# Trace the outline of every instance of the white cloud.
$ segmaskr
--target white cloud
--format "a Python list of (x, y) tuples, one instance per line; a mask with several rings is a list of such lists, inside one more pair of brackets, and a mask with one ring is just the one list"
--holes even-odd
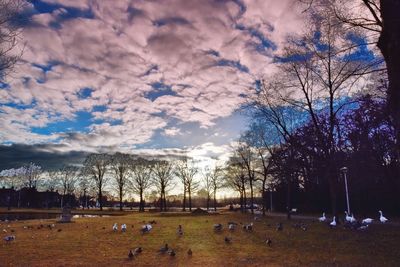
[[(164, 128), (165, 136), (174, 136), (182, 133), (177, 126), (167, 126), (172, 119), (182, 122), (198, 122), (203, 129), (213, 126), (218, 118), (230, 116), (243, 102), (242, 94), (248, 94), (256, 79), (271, 71), (272, 56), (275, 51), (271, 48), (260, 49), (261, 37), (280, 46), (287, 34), (298, 30), (301, 26), (298, 9), (292, 7), (293, 1), (289, 0), (275, 1), (247, 0), (243, 2), (247, 10), (243, 13), (240, 6), (232, 1), (208, 1), (183, 0), (151, 1), (87, 1), (45, 0), (51, 4), (59, 4), (66, 8), (59, 8), (50, 13), (33, 15), (32, 20), (36, 25), (25, 28), (23, 34), (26, 46), (22, 64), (18, 66), (15, 78), (9, 81), (10, 88), (0, 90), (1, 102), (30, 106), (23, 111), (2, 106), (5, 112), (0, 113), (0, 127), (8, 130), (2, 131), (1, 141), (32, 143), (55, 139), (70, 149), (92, 150), (96, 147), (130, 147), (151, 141), (155, 131)], [(76, 119), (79, 111), (91, 112), (94, 117), (87, 133), (79, 132), (73, 135), (60, 133), (56, 137), (31, 133), (31, 127), (46, 127), (49, 123)], [(171, 87), (173, 94), (161, 95), (153, 101), (146, 98), (147, 94), (155, 90), (150, 84), (161, 82)], [(91, 10), (94, 19), (79, 17), (60, 20), (60, 14), (65, 14), (70, 7), (82, 10)], [(91, 88), (91, 96), (81, 97), (78, 93), (84, 88)], [(104, 109), (93, 111), (97, 106), (104, 106)], [(56, 22), (60, 27), (51, 27)]]

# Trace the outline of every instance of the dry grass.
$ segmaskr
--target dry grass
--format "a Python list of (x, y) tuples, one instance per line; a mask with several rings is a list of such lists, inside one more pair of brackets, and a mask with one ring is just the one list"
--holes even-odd
[[(347, 230), (340, 228), (330, 229), (323, 223), (304, 221), (308, 226), (308, 230), (294, 229), (291, 225), (297, 221), (288, 222), (280, 218), (270, 217), (254, 222), (254, 232), (245, 232), (239, 228), (232, 233), (227, 230), (226, 223), (232, 221), (247, 223), (253, 221), (253, 216), (230, 213), (210, 216), (191, 216), (178, 214), (166, 215), (155, 213), (134, 213), (128, 215), (97, 218), (80, 218), (69, 224), (58, 224), (51, 230), (46, 227), (37, 229), (41, 224), (45, 225), (55, 223), (55, 220), (42, 220), (22, 221), (0, 224), (0, 231), (7, 229), (7, 233), (1, 232), (1, 237), (11, 234), (16, 235), (16, 240), (7, 244), (1, 239), (0, 252), (0, 266), (74, 266), (78, 265), (91, 266), (229, 266), (400, 266), (400, 251), (398, 247), (400, 236), (399, 226), (374, 224), (365, 232)], [(178, 252), (174, 259), (167, 255), (160, 255), (156, 252), (166, 242)], [(140, 234), (139, 230), (144, 221), (156, 220), (153, 230), (145, 235)], [(131, 262), (127, 259), (128, 250), (139, 246), (143, 247), (143, 252)], [(113, 222), (128, 224), (128, 229), (126, 233), (112, 231)], [(213, 223), (223, 223), (225, 228), (221, 233), (213, 233)], [(176, 231), (178, 224), (183, 224), (184, 236), (178, 238)], [(283, 221), (284, 229), (280, 232), (275, 231), (275, 226), (278, 221)], [(267, 235), (273, 242), (271, 247), (266, 246), (264, 241)], [(232, 238), (232, 244), (225, 244), (224, 239), (225, 235)], [(186, 253), (189, 247), (193, 250), (193, 256), (189, 257)], [(34, 229), (25, 229), (29, 224)]]

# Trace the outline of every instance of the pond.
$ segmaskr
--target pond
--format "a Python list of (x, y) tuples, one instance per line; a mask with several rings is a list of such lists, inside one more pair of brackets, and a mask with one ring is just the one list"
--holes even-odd
[[(61, 214), (59, 213), (30, 213), (26, 212), (28, 213), (4, 213), (0, 214), (0, 221), (4, 221), (6, 220), (11, 221), (20, 220), (24, 220), (45, 219), (56, 219), (60, 218)], [(74, 217), (72, 218), (87, 218), (104, 217), (108, 217), (111, 215), (99, 215), (81, 214), (77, 214), (72, 216)]]

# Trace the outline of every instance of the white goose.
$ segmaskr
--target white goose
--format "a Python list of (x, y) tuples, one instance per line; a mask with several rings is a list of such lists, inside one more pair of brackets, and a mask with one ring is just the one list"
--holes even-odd
[(350, 222), (352, 223), (356, 223), (357, 221), (354, 216), (353, 213), (350, 218)]
[(112, 226), (113, 231), (118, 231), (118, 224), (116, 223), (114, 223), (113, 228)]
[(371, 224), (373, 221), (373, 219), (371, 218), (366, 218), (362, 220), (362, 224)]
[(351, 216), (348, 216), (350, 215), (346, 212), (348, 211), (345, 211), (345, 219), (347, 222), (351, 222)]
[(325, 213), (323, 213), (321, 218), (320, 216), (318, 220), (321, 222), (325, 222), (326, 220)]
[(331, 227), (336, 227), (337, 223), (336, 222), (336, 218), (334, 215), (332, 222), (330, 224)]
[(388, 220), (385, 216), (384, 218), (382, 211), (379, 211), (380, 215), (380, 221), (383, 223), (387, 222)]

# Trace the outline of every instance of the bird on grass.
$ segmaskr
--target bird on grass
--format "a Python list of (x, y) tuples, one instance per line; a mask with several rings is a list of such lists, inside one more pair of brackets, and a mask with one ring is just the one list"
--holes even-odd
[(231, 242), (231, 238), (227, 237), (225, 237), (224, 240), (226, 244), (232, 243)]
[(151, 228), (152, 230), (152, 225), (150, 224), (145, 224), (147, 225), (143, 225), (140, 231), (142, 232), (142, 234), (149, 232), (150, 232)]
[(369, 226), (368, 223), (367, 225), (363, 225), (357, 228), (357, 230), (363, 231), (369, 228), (367, 227)]
[(129, 260), (132, 260), (134, 256), (133, 252), (131, 251), (133, 250), (129, 250), (128, 256)]
[(177, 230), (177, 234), (178, 236), (182, 236), (183, 234), (183, 230), (182, 225), (179, 225)]
[(168, 244), (165, 244), (164, 246), (160, 248), (158, 252), (162, 254), (165, 254), (169, 249)]
[(334, 215), (332, 222), (329, 223), (331, 224), (329, 224), (331, 228), (338, 226), (337, 225), (336, 221), (336, 217)]
[(118, 231), (118, 224), (116, 223), (115, 222), (112, 228), (114, 232)]
[(346, 212), (348, 211), (345, 211), (345, 219), (347, 222), (351, 222), (352, 221), (352, 217), (350, 216), (351, 215)]
[(8, 236), (4, 237), (4, 241), (9, 242), (13, 241), (17, 238), (13, 235)]
[(126, 232), (127, 227), (126, 224), (122, 224), (121, 226), (121, 230), (122, 232)]
[(235, 229), (235, 224), (228, 224), (228, 228), (230, 231), (234, 231)]
[(272, 240), (269, 238), (268, 237), (265, 241), (266, 245), (268, 245), (270, 247), (272, 244)]
[(187, 252), (188, 256), (192, 256), (193, 253), (191, 249), (189, 248)]
[(218, 223), (219, 224), (214, 224), (213, 227), (215, 231), (221, 231), (223, 228), (222, 224)]
[(389, 220), (385, 217), (384, 218), (382, 211), (379, 211), (380, 215), (380, 219), (381, 223), (385, 223)]
[(251, 224), (247, 224), (243, 226), (243, 229), (246, 231), (252, 231), (253, 229), (253, 223), (249, 223)]
[(357, 221), (355, 217), (354, 218), (354, 214), (351, 214), (350, 219), (350, 223), (356, 223)]
[(134, 249), (133, 254), (135, 256), (139, 255), (142, 251), (142, 248), (140, 247), (138, 247)]
[(367, 218), (362, 220), (362, 224), (370, 224), (374, 221), (373, 220), (372, 218)]
[(172, 249), (168, 251), (168, 254), (172, 257), (174, 257), (176, 254), (174, 250)]
[(276, 230), (278, 231), (282, 231), (283, 229), (283, 225), (280, 221), (277, 225)]
[(325, 222), (327, 219), (325, 216), (325, 211), (322, 215), (323, 216), (318, 218), (320, 219), (317, 219), (321, 222)]

